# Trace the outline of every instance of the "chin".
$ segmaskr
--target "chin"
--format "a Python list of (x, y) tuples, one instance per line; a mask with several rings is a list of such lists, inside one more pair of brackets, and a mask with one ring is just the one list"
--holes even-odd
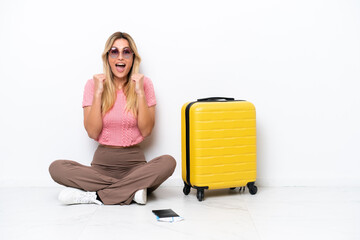
[(118, 74), (114, 75), (116, 78), (120, 78), (120, 79), (125, 77), (128, 75), (126, 74)]
[(116, 79), (117, 78), (121, 79), (127, 77), (128, 73), (124, 74), (126, 73), (119, 74), (119, 73), (114, 74), (114, 73), (113, 71), (113, 75)]
[(114, 74), (114, 71), (112, 72), (114, 77), (122, 79), (123, 78), (127, 77), (130, 72), (131, 71), (126, 71), (122, 73), (116, 72)]

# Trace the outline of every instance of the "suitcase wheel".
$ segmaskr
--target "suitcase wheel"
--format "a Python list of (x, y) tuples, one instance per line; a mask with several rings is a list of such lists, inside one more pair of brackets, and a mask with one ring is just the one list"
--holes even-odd
[(203, 201), (204, 197), (204, 189), (198, 189), (197, 192), (197, 198), (199, 201)]
[(253, 195), (257, 193), (257, 188), (254, 184), (254, 182), (249, 182), (247, 185), (247, 186), (249, 189), (250, 194)]
[(184, 184), (183, 192), (186, 196), (187, 195), (190, 193), (191, 187), (185, 183)]

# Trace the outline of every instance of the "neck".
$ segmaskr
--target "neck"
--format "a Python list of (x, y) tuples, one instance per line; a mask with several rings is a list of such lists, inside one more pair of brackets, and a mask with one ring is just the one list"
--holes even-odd
[(127, 81), (127, 77), (121, 78), (114, 77), (114, 82), (117, 89), (122, 89), (122, 88), (126, 82)]

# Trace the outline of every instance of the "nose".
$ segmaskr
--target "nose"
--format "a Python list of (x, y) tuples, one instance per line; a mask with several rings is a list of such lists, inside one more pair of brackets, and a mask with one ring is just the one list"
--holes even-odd
[(119, 61), (120, 60), (124, 59), (123, 54), (120, 50), (118, 57)]

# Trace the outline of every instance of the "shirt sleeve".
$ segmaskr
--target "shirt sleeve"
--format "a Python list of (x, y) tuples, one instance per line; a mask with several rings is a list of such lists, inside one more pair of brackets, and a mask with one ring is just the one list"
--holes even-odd
[(91, 106), (92, 104), (94, 92), (94, 83), (93, 79), (89, 79), (91, 80), (88, 80), (85, 86), (84, 90), (82, 106), (83, 107)]
[(156, 105), (156, 99), (153, 84), (150, 78), (144, 77), (144, 83), (143, 81), (144, 86), (145, 98), (146, 96), (147, 103), (149, 107)]

